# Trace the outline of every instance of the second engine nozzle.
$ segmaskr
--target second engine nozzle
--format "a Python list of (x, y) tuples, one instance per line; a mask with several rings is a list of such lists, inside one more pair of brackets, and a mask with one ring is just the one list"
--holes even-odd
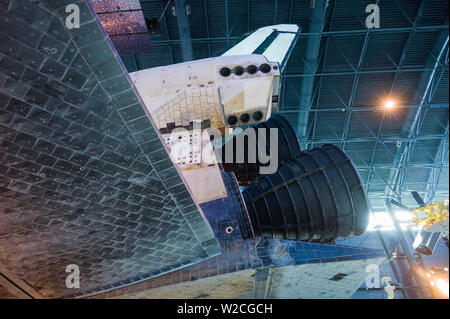
[(305, 241), (322, 242), (329, 242), (339, 237), (346, 237), (363, 234), (368, 225), (370, 209), (365, 191), (358, 172), (350, 158), (338, 147), (331, 145), (325, 145), (319, 148), (304, 152), (291, 161), (281, 163), (276, 173), (269, 175), (262, 175), (244, 190), (243, 196), (255, 235), (266, 237)]
[[(249, 134), (249, 131), (254, 130), (255, 134), (257, 147), (265, 147), (265, 154), (270, 154), (270, 149), (269, 128), (276, 128), (278, 131), (278, 142), (276, 146), (278, 149), (278, 163), (291, 160), (296, 156), (300, 155), (301, 151), (299, 142), (294, 130), (286, 118), (280, 115), (273, 115), (268, 121), (250, 126), (245, 131), (229, 140), (222, 148), (222, 164), (224, 171), (234, 173), (238, 181), (241, 186), (246, 186), (259, 176), (259, 172), (260, 166), (264, 166), (256, 155), (256, 162), (252, 163), (249, 160), (249, 153), (248, 140), (246, 134)], [(255, 131), (259, 129), (265, 129), (267, 138), (263, 141), (259, 141), (257, 132)], [(243, 152), (244, 161), (241, 163), (236, 162), (236, 156), (239, 152)], [(227, 150), (232, 150), (233, 160), (231, 163), (226, 160)], [(243, 147), (237, 147), (237, 138), (243, 138), (244, 142)]]

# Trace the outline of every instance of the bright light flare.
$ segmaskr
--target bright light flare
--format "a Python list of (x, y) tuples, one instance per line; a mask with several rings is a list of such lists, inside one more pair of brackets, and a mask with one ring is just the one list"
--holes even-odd
[(385, 100), (384, 106), (386, 109), (390, 109), (394, 108), (395, 104), (393, 100), (387, 100), (386, 102)]
[(427, 272), (420, 268), (414, 268), (414, 271), (421, 277), (425, 280), (429, 282), (429, 283), (433, 288), (434, 293), (437, 294), (436, 298), (449, 298), (449, 283), (447, 273), (443, 272), (445, 268), (439, 268), (443, 271), (433, 271)]
[(438, 279), (435, 284), (436, 284), (436, 286), (448, 299), (449, 295), (449, 283), (442, 279)]
[[(390, 214), (386, 212), (375, 212), (370, 215), (367, 231), (375, 231), (377, 228), (381, 231), (394, 231), (395, 229)], [(410, 221), (412, 218), (412, 214), (408, 212), (404, 211), (395, 211), (395, 215), (401, 226), (402, 230), (407, 230), (409, 226), (411, 229), (415, 230), (419, 229), (419, 225), (409, 225)]]

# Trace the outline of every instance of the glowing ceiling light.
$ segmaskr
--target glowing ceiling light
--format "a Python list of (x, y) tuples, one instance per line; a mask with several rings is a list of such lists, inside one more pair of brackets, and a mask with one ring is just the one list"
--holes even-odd
[(386, 109), (392, 109), (395, 105), (394, 101), (390, 100), (387, 100), (384, 105)]

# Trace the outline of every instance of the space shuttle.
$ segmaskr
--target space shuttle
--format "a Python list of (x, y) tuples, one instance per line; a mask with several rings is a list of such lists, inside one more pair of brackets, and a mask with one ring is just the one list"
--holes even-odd
[[(363, 234), (367, 228), (370, 211), (366, 193), (357, 169), (344, 151), (333, 145), (327, 145), (307, 151), (302, 149), (295, 131), (287, 119), (277, 113), (281, 92), (281, 77), (291, 53), (297, 42), (301, 27), (294, 24), (281, 24), (259, 28), (220, 56), (142, 70), (129, 74), (141, 97), (147, 112), (161, 135), (173, 163), (178, 169), (192, 196), (220, 244), (222, 254), (215, 258), (222, 262), (235, 258), (240, 262), (246, 262), (242, 256), (234, 257), (237, 249), (243, 254), (257, 248), (264, 252), (252, 257), (265, 259), (264, 254), (268, 255), (265, 265), (292, 265), (304, 262), (286, 252), (296, 243), (309, 242), (313, 251), (337, 249), (336, 257), (320, 259), (328, 263), (346, 259), (335, 245), (337, 238), (347, 238)], [(206, 261), (189, 268), (194, 269), (208, 268)], [(366, 252), (379, 257), (380, 252)], [(287, 256), (279, 256), (284, 251)]]
[(265, 122), (278, 111), (278, 104), (281, 74), (298, 38), (301, 28), (296, 25), (281, 24), (260, 28), (245, 38), (220, 56), (132, 72), (130, 76), (144, 102), (148, 113), (152, 117), (168, 148), (174, 164), (178, 166), (196, 201), (200, 204), (226, 196), (226, 192), (219, 168), (222, 158), (212, 155), (214, 147), (210, 137), (217, 134), (224, 139), (232, 135), (234, 129)]
[[(11, 2), (0, 10), (1, 39), (6, 45), (2, 55), (10, 68), (0, 74), (1, 140), (0, 172), (2, 184), (0, 188), (1, 208), (3, 230), (7, 228), (12, 247), (0, 237), (0, 258), (14, 278), (23, 278), (16, 284), (29, 295), (46, 298), (94, 296), (152, 280), (152, 288), (167, 285), (176, 290), (181, 281), (196, 281), (198, 272), (210, 278), (226, 274), (261, 283), (274, 275), (267, 269), (278, 268), (278, 274), (303, 273), (297, 269), (319, 270), (338, 286), (345, 275), (344, 288), (351, 282), (358, 288), (365, 276), (365, 265), (383, 262), (384, 252), (366, 248), (336, 245), (336, 239), (360, 235), (367, 229), (370, 209), (365, 189), (355, 165), (344, 151), (331, 144), (308, 150), (301, 149), (296, 133), (289, 121), (278, 113), (281, 77), (302, 29), (296, 24), (282, 24), (263, 27), (251, 33), (219, 56), (128, 73), (90, 1), (77, 0), (81, 10), (81, 28), (64, 28), (66, 14), (64, 1)], [(64, 270), (67, 264), (79, 265), (83, 277), (82, 288), (78, 290), (66, 287)], [(287, 295), (280, 289), (266, 297), (283, 298), (318, 297), (299, 284)], [(44, 50), (26, 36), (46, 32)], [(52, 23), (41, 22), (41, 31), (29, 20), (34, 16), (52, 16)], [(42, 62), (30, 61), (26, 54), (33, 51)], [(19, 66), (26, 70), (20, 78), (14, 68)], [(59, 50), (51, 50), (50, 43), (60, 43)], [(32, 238), (37, 231), (41, 231), (37, 240)], [(219, 280), (215, 284), (226, 284), (228, 280)], [(306, 282), (317, 275), (301, 278)]]
[[(334, 146), (329, 146), (306, 153), (301, 151), (296, 134), (286, 119), (277, 114), (280, 95), (281, 75), (301, 32), (300, 26), (293, 24), (281, 24), (259, 28), (220, 56), (131, 72), (130, 76), (145, 105), (147, 112), (152, 118), (166, 145), (173, 162), (178, 168), (195, 201), (204, 212), (210, 202), (231, 196), (224, 178), (224, 174), (232, 174), (244, 191), (233, 200), (241, 202), (243, 223), (249, 234), (263, 234), (288, 239), (314, 240), (330, 243), (339, 236), (361, 235), (367, 225), (368, 204), (364, 190), (356, 187), (361, 180), (354, 166), (348, 166), (348, 176), (337, 178), (325, 177), (316, 185), (304, 184), (305, 190), (299, 190), (299, 194), (286, 197), (293, 205), (285, 205), (280, 193), (275, 195), (275, 201), (262, 200), (266, 203), (260, 207), (261, 199), (256, 199), (266, 192), (259, 190), (264, 181), (280, 173), (280, 164), (291, 163), (295, 167), (299, 158), (316, 154), (315, 165), (308, 170), (307, 163), (303, 168), (305, 177), (310, 174), (309, 170), (333, 170), (335, 163), (348, 157), (343, 151)], [(324, 198), (330, 203), (325, 203), (336, 211), (335, 217), (321, 207), (314, 212), (308, 201), (324, 202)], [(268, 222), (267, 217), (276, 215), (280, 225), (261, 225)], [(310, 218), (302, 217), (298, 209), (303, 204), (310, 213)], [(283, 181), (275, 185), (270, 181), (273, 191), (282, 186), (288, 188), (290, 183)], [(345, 213), (343, 208), (348, 200), (355, 205), (344, 208), (354, 213)], [(308, 186), (315, 188), (316, 193), (312, 197), (308, 195)], [(339, 188), (344, 185), (349, 192), (338, 195)], [(330, 190), (330, 196), (321, 194), (325, 185)], [(262, 164), (262, 159), (266, 153), (273, 155)], [(303, 176), (294, 177), (301, 184)], [(339, 227), (340, 223), (350, 223), (345, 227)], [(297, 202), (300, 197), (304, 197), (304, 203)], [(322, 219), (322, 225), (306, 225), (318, 223)], [(302, 229), (308, 229), (308, 234), (302, 233)], [(326, 155), (327, 161), (320, 158)], [(305, 225), (300, 226), (302, 218)]]

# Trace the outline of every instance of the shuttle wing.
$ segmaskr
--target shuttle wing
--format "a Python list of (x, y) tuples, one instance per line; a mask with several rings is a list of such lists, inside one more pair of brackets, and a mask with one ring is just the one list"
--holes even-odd
[[(82, 13), (79, 28), (66, 28), (65, 1), (13, 2), (6, 6), (0, 2), (0, 41), (5, 44), (1, 59), (11, 68), (0, 68), (0, 256), (2, 264), (46, 298), (82, 296), (119, 287), (160, 275), (203, 260), (220, 253), (220, 249), (211, 229), (192, 197), (179, 172), (170, 159), (161, 136), (147, 112), (139, 95), (119, 57), (88, 1), (73, 0)], [(68, 289), (65, 281), (67, 265), (77, 265), (82, 275), (80, 289)], [(27, 21), (41, 21), (43, 17), (48, 17), (48, 22), (38, 25)], [(54, 49), (45, 41), (58, 44)], [(18, 53), (19, 48), (27, 57)]]

